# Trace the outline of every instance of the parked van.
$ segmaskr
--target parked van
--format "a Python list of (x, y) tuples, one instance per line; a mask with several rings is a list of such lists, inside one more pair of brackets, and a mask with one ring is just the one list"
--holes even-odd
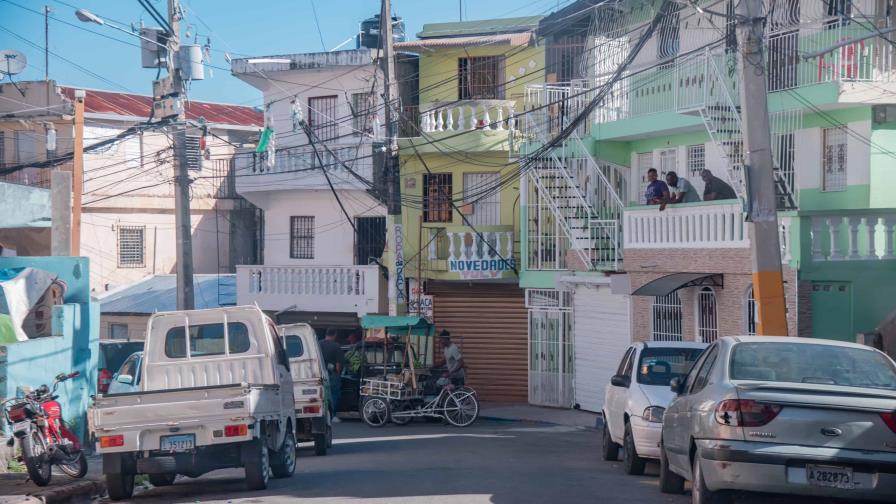
[(332, 427), (330, 407), (329, 376), (324, 365), (315, 331), (310, 325), (302, 323), (278, 326), (285, 342), (293, 383), (293, 389), (295, 400), (296, 428), (296, 438), (300, 441), (313, 441), (316, 455), (325, 455), (328, 448), (332, 446)]

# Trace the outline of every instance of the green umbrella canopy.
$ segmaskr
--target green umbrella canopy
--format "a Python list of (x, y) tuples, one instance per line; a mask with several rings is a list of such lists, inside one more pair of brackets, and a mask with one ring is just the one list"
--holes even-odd
[(422, 317), (414, 316), (363, 315), (361, 319), (361, 326), (365, 329), (386, 329), (389, 334), (405, 335), (410, 327), (411, 335), (420, 336), (435, 336), (435, 326)]

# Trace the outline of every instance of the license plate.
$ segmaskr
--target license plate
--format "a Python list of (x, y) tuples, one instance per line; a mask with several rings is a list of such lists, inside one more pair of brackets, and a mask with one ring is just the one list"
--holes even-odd
[(29, 428), (30, 420), (27, 420), (23, 421), (17, 422), (13, 424), (12, 432), (16, 432), (28, 430)]
[(806, 468), (807, 474), (807, 479), (810, 485), (824, 487), (831, 487), (843, 489), (854, 489), (853, 470), (847, 467), (814, 465), (808, 464)]
[(165, 451), (186, 451), (195, 448), (195, 434), (183, 434), (185, 435), (162, 436), (160, 440), (160, 450)]
[(314, 388), (305, 388), (303, 389), (302, 390), (302, 395), (317, 395), (318, 391), (318, 389)]

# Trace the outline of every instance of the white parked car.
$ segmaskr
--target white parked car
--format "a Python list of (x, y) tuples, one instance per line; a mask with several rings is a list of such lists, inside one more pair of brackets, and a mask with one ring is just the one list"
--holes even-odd
[(603, 414), (604, 423), (602, 455), (604, 459), (614, 461), (618, 459), (620, 447), (624, 449), (623, 460), (627, 474), (643, 474), (647, 459), (659, 459), (663, 416), (666, 408), (675, 396), (669, 385), (673, 378), (681, 378), (686, 375), (707, 345), (693, 342), (639, 342), (632, 345), (624, 355), (615, 375), (606, 387)]

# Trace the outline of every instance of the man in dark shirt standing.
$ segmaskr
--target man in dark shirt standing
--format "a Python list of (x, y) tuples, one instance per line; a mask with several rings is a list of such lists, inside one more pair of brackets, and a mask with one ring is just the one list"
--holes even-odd
[(724, 181), (714, 176), (708, 169), (704, 169), (701, 173), (701, 177), (705, 184), (704, 193), (703, 197), (704, 201), (735, 199), (738, 197), (730, 185)]
[(660, 204), (669, 199), (669, 189), (665, 182), (658, 180), (658, 174), (656, 169), (650, 168), (647, 173), (648, 186), (646, 187), (645, 194), (645, 204), (649, 205)]
[(328, 328), (325, 334), (324, 340), (320, 341), (321, 354), (329, 375), (330, 410), (333, 423), (339, 421), (336, 415), (338, 404), (341, 394), (341, 374), (344, 363), (344, 355), (340, 346), (336, 340), (337, 332), (335, 328)]

